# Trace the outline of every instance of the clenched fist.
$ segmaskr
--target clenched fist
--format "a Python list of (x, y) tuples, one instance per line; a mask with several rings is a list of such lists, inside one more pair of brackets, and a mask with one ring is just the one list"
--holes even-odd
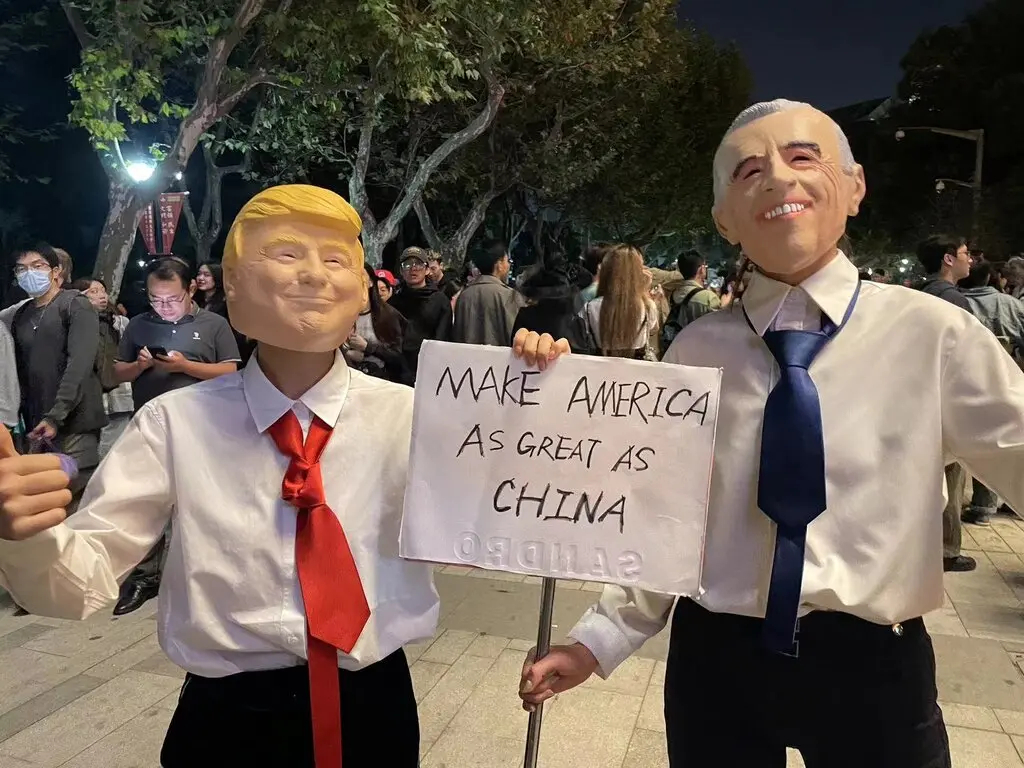
[(77, 470), (70, 457), (54, 454), (18, 455), (6, 427), (0, 424), (0, 539), (22, 540), (61, 523), (66, 517), (66, 508), (73, 498), (68, 488), (72, 476)]

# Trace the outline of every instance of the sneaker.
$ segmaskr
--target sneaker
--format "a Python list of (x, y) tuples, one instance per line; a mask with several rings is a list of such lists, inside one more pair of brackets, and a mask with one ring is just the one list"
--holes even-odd
[(963, 511), (961, 515), (962, 522), (982, 526), (988, 526), (990, 523), (990, 513), (973, 508), (968, 508)]
[(976, 560), (969, 556), (960, 555), (953, 557), (943, 557), (943, 568), (944, 572), (964, 572), (976, 570), (977, 565)]

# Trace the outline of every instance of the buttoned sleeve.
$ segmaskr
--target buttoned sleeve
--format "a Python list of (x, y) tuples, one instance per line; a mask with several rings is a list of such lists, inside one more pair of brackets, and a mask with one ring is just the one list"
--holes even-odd
[(942, 370), (942, 419), (943, 437), (947, 450), (988, 486), (1005, 499), (1011, 508), (1024, 511), (1024, 373), (1002, 347), (993, 334), (973, 318), (969, 318), (948, 353)]
[(607, 584), (598, 603), (589, 609), (570, 632), (569, 637), (584, 645), (593, 653), (599, 664), (598, 674), (605, 679), (636, 650), (665, 627), (675, 600), (674, 596), (636, 589), (630, 589)]
[(119, 582), (142, 560), (158, 540), (171, 516), (173, 503), (165, 423), (154, 402), (142, 409), (129, 425), (91, 478), (78, 512), (62, 524), (23, 541), (0, 541), (0, 585), (9, 591), (18, 604), (33, 614), (72, 619), (82, 619), (118, 600)]

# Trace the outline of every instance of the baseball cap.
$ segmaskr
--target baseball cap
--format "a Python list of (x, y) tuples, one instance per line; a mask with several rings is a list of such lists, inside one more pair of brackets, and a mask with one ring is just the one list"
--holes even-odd
[(409, 247), (402, 252), (401, 259), (401, 263), (404, 264), (410, 261), (417, 260), (423, 263), (424, 265), (427, 264), (428, 256), (427, 252), (423, 249), (418, 247)]
[(398, 282), (393, 273), (385, 269), (379, 269), (375, 271), (376, 277), (385, 281), (390, 286), (394, 289)]

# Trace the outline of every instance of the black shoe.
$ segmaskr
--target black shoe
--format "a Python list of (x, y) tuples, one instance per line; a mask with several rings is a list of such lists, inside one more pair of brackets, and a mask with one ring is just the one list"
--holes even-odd
[(997, 510), (997, 515), (1001, 516), (1005, 516), (1016, 517), (1015, 511), (1006, 504), (1002, 504)]
[(16, 617), (20, 617), (28, 615), (30, 613), (20, 606), (15, 603), (15, 611), (13, 615)]
[(122, 616), (135, 611), (141, 607), (149, 600), (157, 597), (159, 590), (159, 585), (143, 581), (128, 581), (122, 586), (120, 597), (113, 611), (113, 615)]
[(943, 568), (944, 572), (964, 572), (976, 570), (977, 564), (975, 559), (969, 556), (961, 555), (953, 557), (943, 557)]
[(986, 526), (990, 525), (990, 514), (976, 509), (968, 508), (962, 512), (961, 517), (962, 522), (982, 526)]

